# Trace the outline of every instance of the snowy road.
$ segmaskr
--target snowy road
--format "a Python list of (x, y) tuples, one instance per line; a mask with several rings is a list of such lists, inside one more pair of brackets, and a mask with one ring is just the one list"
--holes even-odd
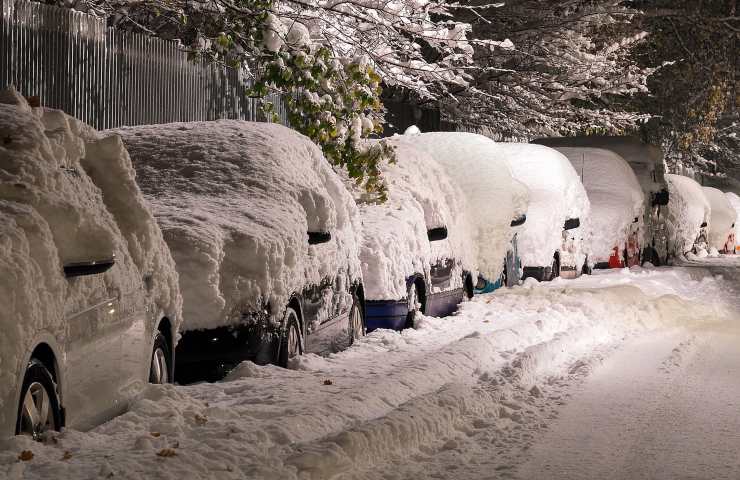
[(444, 319), (422, 318), (418, 328), (402, 332), (376, 331), (348, 350), (325, 358), (305, 355), (289, 370), (244, 363), (223, 382), (190, 386), (152, 386), (123, 415), (89, 432), (64, 431), (43, 446), (22, 438), (0, 439), (0, 478), (22, 478), (227, 479), (268, 479), (545, 478), (738, 478), (740, 418), (735, 414), (740, 394), (740, 318), (736, 292), (740, 287), (740, 264), (725, 267), (725, 260), (706, 260), (698, 267), (620, 270), (546, 284), (530, 284), (485, 295), (463, 305), (458, 315)]

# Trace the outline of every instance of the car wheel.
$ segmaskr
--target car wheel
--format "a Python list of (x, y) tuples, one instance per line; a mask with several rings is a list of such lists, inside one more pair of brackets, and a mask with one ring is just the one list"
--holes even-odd
[(285, 315), (285, 331), (281, 339), (279, 359), (279, 365), (283, 367), (287, 368), (290, 360), (303, 354), (301, 336), (297, 312), (293, 308), (287, 307)]
[(43, 441), (46, 432), (53, 430), (59, 430), (61, 426), (61, 411), (55, 382), (50, 372), (42, 363), (34, 359), (30, 363), (26, 371), (21, 391), (15, 435), (27, 435), (38, 441)]
[(169, 348), (166, 338), (161, 332), (158, 332), (154, 342), (153, 350), (151, 359), (149, 383), (156, 384), (163, 384), (170, 383), (171, 360)]
[(421, 310), (422, 305), (420, 301), (418, 289), (416, 283), (412, 283), (412, 285), (410, 286), (407, 298), (408, 306), (408, 312), (406, 322), (406, 328), (414, 328), (415, 322), (417, 315)]
[(350, 345), (358, 339), (366, 335), (366, 328), (362, 308), (359, 298), (357, 296), (353, 296), (353, 304), (350, 312), (349, 321), (349, 339)]

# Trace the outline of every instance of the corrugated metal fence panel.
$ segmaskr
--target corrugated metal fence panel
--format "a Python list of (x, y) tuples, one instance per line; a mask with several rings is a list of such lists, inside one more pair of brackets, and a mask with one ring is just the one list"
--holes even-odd
[[(187, 54), (174, 43), (143, 35), (108, 28), (104, 19), (75, 11), (23, 0), (0, 0), (0, 85), (14, 85), (25, 97), (38, 96), (42, 105), (60, 109), (99, 129), (130, 125), (233, 118), (259, 121), (258, 102), (246, 95), (252, 83), (244, 72), (200, 59), (189, 60)], [(280, 97), (269, 95), (282, 124), (288, 124), (285, 107)]]

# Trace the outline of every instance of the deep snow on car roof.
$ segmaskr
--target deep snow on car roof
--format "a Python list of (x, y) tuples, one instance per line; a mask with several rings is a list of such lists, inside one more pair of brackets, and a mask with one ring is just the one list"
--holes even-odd
[(519, 214), (526, 213), (526, 204), (528, 200), (528, 191), (524, 185), (513, 179), (507, 162), (497, 154), (498, 147), (494, 141), (479, 134), (459, 132), (433, 132), (398, 136), (398, 141), (406, 142), (414, 147), (422, 150), (435, 159), (449, 177), (456, 183), (466, 200), (465, 204), (468, 219), (471, 223), (472, 244), (480, 273), (487, 278), (494, 279), (499, 278), (503, 269), (503, 261), (510, 246), (513, 233), (511, 225), (512, 219)]
[[(415, 273), (429, 275), (430, 267), (438, 258), (454, 258), (474, 269), (470, 228), (466, 214), (464, 197), (433, 158), (424, 152), (394, 137), (384, 140), (395, 147), (396, 163), (389, 163), (386, 158), (381, 165), (382, 176), (388, 188), (388, 200), (383, 203), (364, 203), (360, 199), (360, 207), (363, 225), (363, 240), (360, 252), (367, 299), (389, 300), (406, 298), (406, 279)], [(447, 226), (449, 236), (446, 240), (429, 243), (427, 229)], [(352, 179), (347, 179), (347, 185), (353, 189), (357, 198), (361, 199), (362, 193), (353, 184)], [(452, 287), (462, 287), (462, 278), (454, 278)]]
[[(269, 302), (275, 315), (281, 314), (291, 294), (343, 271), (356, 280), (360, 277), (356, 238), (359, 227), (356, 205), (317, 146), (304, 136), (281, 125), (230, 120), (121, 128), (116, 130), (130, 151), (142, 189), (149, 199), (176, 261), (184, 297), (185, 329), (209, 328), (239, 322), (243, 313), (254, 310)], [(330, 232), (333, 239), (325, 245), (308, 246), (307, 231)]]

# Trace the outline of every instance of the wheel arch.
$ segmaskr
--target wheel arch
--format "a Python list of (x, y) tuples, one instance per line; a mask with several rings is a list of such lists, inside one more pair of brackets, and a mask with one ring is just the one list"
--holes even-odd
[(411, 276), (407, 281), (407, 291), (413, 285), (415, 285), (417, 289), (417, 293), (420, 298), (420, 302), (422, 306), (422, 313), (426, 313), (427, 303), (427, 286), (425, 278), (422, 274), (417, 273)]

